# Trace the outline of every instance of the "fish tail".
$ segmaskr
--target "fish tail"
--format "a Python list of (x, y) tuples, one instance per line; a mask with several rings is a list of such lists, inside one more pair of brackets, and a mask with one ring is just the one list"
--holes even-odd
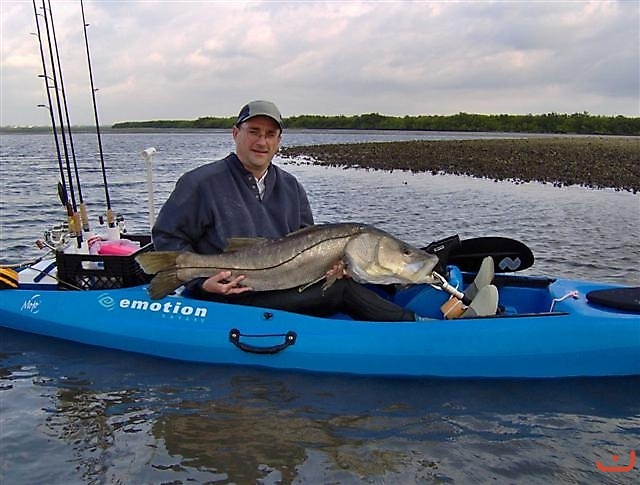
[(184, 283), (178, 279), (177, 273), (176, 260), (180, 252), (160, 251), (154, 252), (143, 253), (137, 256), (136, 260), (140, 265), (145, 273), (157, 275), (151, 281), (148, 287), (149, 296), (153, 299), (160, 299), (170, 294), (176, 289)]
[(148, 290), (149, 296), (153, 299), (160, 299), (172, 293), (184, 283), (177, 278), (177, 271), (174, 269), (160, 272), (152, 279), (148, 286)]
[(136, 258), (136, 260), (140, 265), (145, 273), (150, 274), (154, 274), (173, 269), (174, 271), (176, 268), (176, 260), (180, 252), (164, 251), (141, 253)]

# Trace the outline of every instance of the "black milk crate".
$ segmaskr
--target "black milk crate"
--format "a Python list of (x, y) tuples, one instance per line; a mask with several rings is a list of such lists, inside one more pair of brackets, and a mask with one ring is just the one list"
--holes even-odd
[(141, 248), (133, 254), (125, 256), (109, 255), (69, 254), (61, 252), (56, 252), (58, 287), (66, 289), (95, 290), (101, 290), (130, 287), (149, 282), (153, 275), (146, 275), (135, 259), (137, 255), (152, 250), (153, 246), (149, 235), (123, 235), (122, 237), (140, 243)]

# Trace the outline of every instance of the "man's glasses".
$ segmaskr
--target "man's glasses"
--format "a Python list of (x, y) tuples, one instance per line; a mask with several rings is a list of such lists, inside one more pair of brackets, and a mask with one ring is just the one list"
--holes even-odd
[(279, 137), (279, 131), (275, 130), (271, 130), (264, 132), (258, 128), (250, 127), (241, 127), (249, 136), (249, 137), (257, 140), (263, 137), (268, 141), (276, 141)]

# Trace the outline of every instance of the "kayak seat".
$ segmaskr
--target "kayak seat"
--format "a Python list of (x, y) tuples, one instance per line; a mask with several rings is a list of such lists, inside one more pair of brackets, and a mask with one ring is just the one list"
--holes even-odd
[(629, 287), (625, 288), (617, 288), (594, 290), (586, 294), (586, 297), (589, 302), (612, 308), (634, 312), (640, 312), (640, 287)]

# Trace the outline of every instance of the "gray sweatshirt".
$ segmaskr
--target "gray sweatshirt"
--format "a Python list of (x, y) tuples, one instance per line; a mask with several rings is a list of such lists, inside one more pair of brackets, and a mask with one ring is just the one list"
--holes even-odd
[(266, 188), (261, 200), (255, 178), (242, 165), (236, 155), (232, 153), (223, 159), (204, 165), (186, 173), (179, 179), (174, 190), (162, 208), (152, 230), (153, 242), (156, 250), (182, 250), (205, 254), (221, 253), (227, 245), (227, 239), (235, 237), (250, 237), (277, 238), (314, 223), (312, 213), (305, 190), (294, 176), (273, 164), (269, 166), (265, 181)]

